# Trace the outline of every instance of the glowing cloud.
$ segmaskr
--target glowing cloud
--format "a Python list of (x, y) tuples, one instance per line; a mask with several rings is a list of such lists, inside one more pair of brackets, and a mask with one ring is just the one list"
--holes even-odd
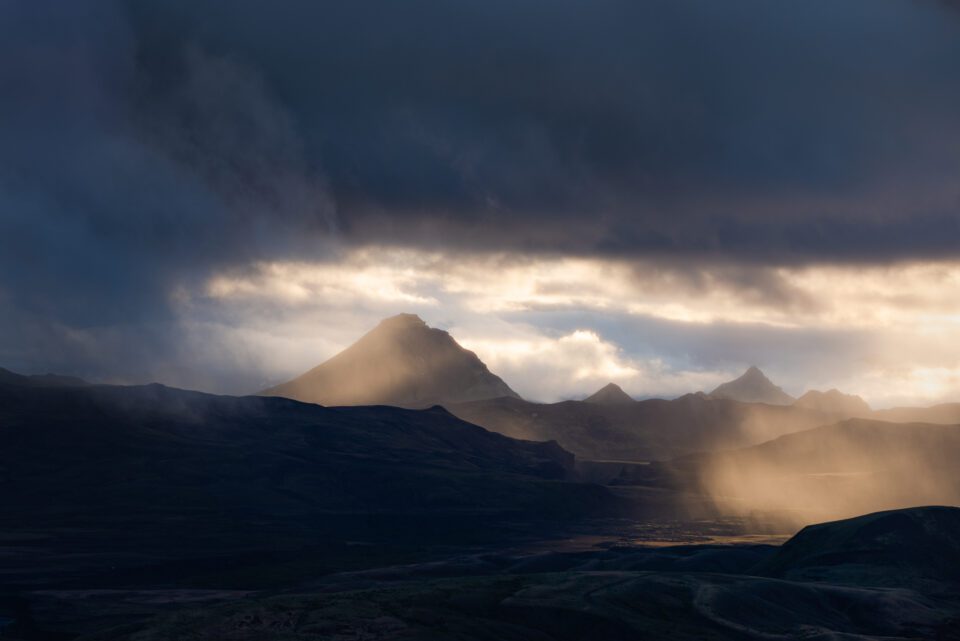
[[(243, 330), (245, 352), (277, 352), (277, 333), (292, 337), (283, 353), (300, 352), (295, 345), (315, 344), (314, 362), (330, 356), (383, 316), (411, 310), (450, 330), (522, 393), (547, 400), (583, 395), (613, 380), (635, 395), (673, 395), (714, 386), (748, 363), (734, 354), (717, 363), (691, 347), (682, 359), (639, 336), (608, 338), (589, 318), (646, 319), (694, 333), (741, 326), (740, 340), (749, 340), (751, 328), (765, 328), (783, 337), (770, 361), (789, 374), (803, 355), (801, 345), (791, 346), (789, 337), (832, 334), (861, 337), (843, 358), (843, 372), (821, 367), (817, 376), (783, 381), (797, 395), (809, 387), (836, 387), (861, 395), (880, 407), (894, 403), (951, 400), (958, 391), (960, 317), (953, 302), (960, 299), (960, 262), (919, 263), (889, 267), (816, 266), (749, 270), (722, 264), (711, 268), (567, 257), (523, 258), (507, 254), (450, 256), (437, 252), (370, 247), (345, 252), (334, 262), (261, 262), (246, 270), (218, 274), (207, 282), (204, 290), (178, 301), (187, 321), (202, 308), (225, 310)], [(279, 378), (311, 364), (305, 354), (265, 369)], [(570, 326), (549, 321), (573, 313), (588, 320)], [(326, 338), (318, 343), (318, 326)]]

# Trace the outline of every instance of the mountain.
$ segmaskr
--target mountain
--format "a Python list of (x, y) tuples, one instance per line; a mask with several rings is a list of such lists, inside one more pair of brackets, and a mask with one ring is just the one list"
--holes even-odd
[(767, 378), (762, 371), (755, 366), (751, 366), (743, 375), (736, 379), (722, 384), (712, 391), (709, 396), (713, 398), (719, 398), (735, 400), (748, 403), (764, 403), (774, 405), (791, 405), (795, 399), (786, 393)]
[(636, 402), (633, 398), (628, 395), (617, 385), (613, 383), (610, 383), (605, 386), (584, 400), (584, 402), (605, 405), (630, 404)]
[(498, 377), (490, 372), (486, 366), (474, 353), (463, 348), (445, 331), (430, 327), (415, 314), (400, 314), (384, 320), (355, 343), (329, 360), (293, 380), (260, 392), (264, 396), (280, 396), (302, 401), (330, 406), (371, 405), (388, 405), (411, 408), (422, 408), (434, 405), (501, 397), (520, 397)]
[(870, 407), (860, 396), (845, 394), (834, 388), (826, 392), (812, 390), (807, 392), (793, 403), (794, 407), (811, 409), (845, 418), (854, 417), (863, 417), (871, 415), (872, 411)]
[(743, 403), (727, 399), (712, 399), (698, 392), (672, 400), (656, 399), (618, 403), (600, 403), (581, 401), (566, 401), (550, 404), (539, 404), (515, 398), (502, 398), (452, 404), (447, 409), (462, 419), (514, 438), (542, 441), (555, 440), (579, 458), (596, 460), (645, 461), (667, 459), (699, 451), (739, 447), (760, 443), (787, 433), (803, 430), (834, 421), (836, 417), (813, 410), (788, 406)]

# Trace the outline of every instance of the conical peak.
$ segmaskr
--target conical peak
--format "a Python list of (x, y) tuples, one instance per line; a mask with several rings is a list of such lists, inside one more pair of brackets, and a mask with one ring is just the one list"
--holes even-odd
[(519, 398), (499, 377), (493, 375), (477, 355), (460, 346), (450, 334), (443, 330), (431, 328), (418, 315), (406, 313), (386, 318), (352, 345), (315, 368), (288, 382), (264, 391), (265, 395), (275, 395), (328, 405), (366, 405), (378, 404), (420, 408), (438, 404), (462, 402), (507, 396)]
[(635, 400), (628, 395), (617, 385), (611, 382), (584, 400), (587, 402), (608, 404), (623, 403), (631, 403)]

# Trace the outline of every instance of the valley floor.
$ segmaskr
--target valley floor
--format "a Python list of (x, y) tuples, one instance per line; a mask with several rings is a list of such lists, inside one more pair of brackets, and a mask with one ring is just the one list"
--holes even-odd
[[(458, 546), (400, 536), (394, 541), (341, 541), (342, 545), (289, 551), (262, 551), (230, 559), (232, 574), (217, 555), (108, 578), (110, 572), (89, 574), (90, 558), (76, 552), (60, 555), (44, 547), (47, 536), (5, 530), (0, 556), (54, 560), (62, 565), (53, 580), (5, 566), (5, 580), (21, 585), (0, 602), (0, 638), (31, 640), (82, 639), (86, 641), (235, 640), (315, 640), (460, 639), (465, 640), (692, 639), (960, 639), (960, 586), (939, 580), (904, 581), (883, 572), (866, 581), (856, 572), (840, 573), (830, 582), (789, 579), (760, 573), (792, 533), (757, 527), (757, 522), (731, 518), (690, 521), (597, 519), (561, 529), (545, 523), (538, 529), (507, 527)], [(111, 564), (110, 557), (99, 557), (98, 563)]]

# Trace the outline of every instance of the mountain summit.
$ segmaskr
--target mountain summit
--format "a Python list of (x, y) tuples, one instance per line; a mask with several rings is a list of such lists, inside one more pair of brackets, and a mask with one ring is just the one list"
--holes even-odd
[(752, 365), (743, 375), (736, 379), (720, 385), (710, 393), (710, 398), (721, 399), (729, 399), (743, 402), (756, 403), (764, 403), (774, 405), (790, 405), (796, 400), (769, 380), (760, 369)]
[(617, 385), (610, 383), (605, 386), (584, 400), (585, 402), (603, 405), (614, 405), (635, 403), (635, 400), (628, 395)]
[(381, 321), (376, 327), (351, 346), (317, 367), (290, 381), (261, 392), (264, 396), (279, 396), (326, 405), (390, 405), (411, 408), (508, 396), (515, 398), (520, 397), (487, 367), (474, 353), (463, 348), (445, 331), (430, 327), (415, 314), (400, 314)]

